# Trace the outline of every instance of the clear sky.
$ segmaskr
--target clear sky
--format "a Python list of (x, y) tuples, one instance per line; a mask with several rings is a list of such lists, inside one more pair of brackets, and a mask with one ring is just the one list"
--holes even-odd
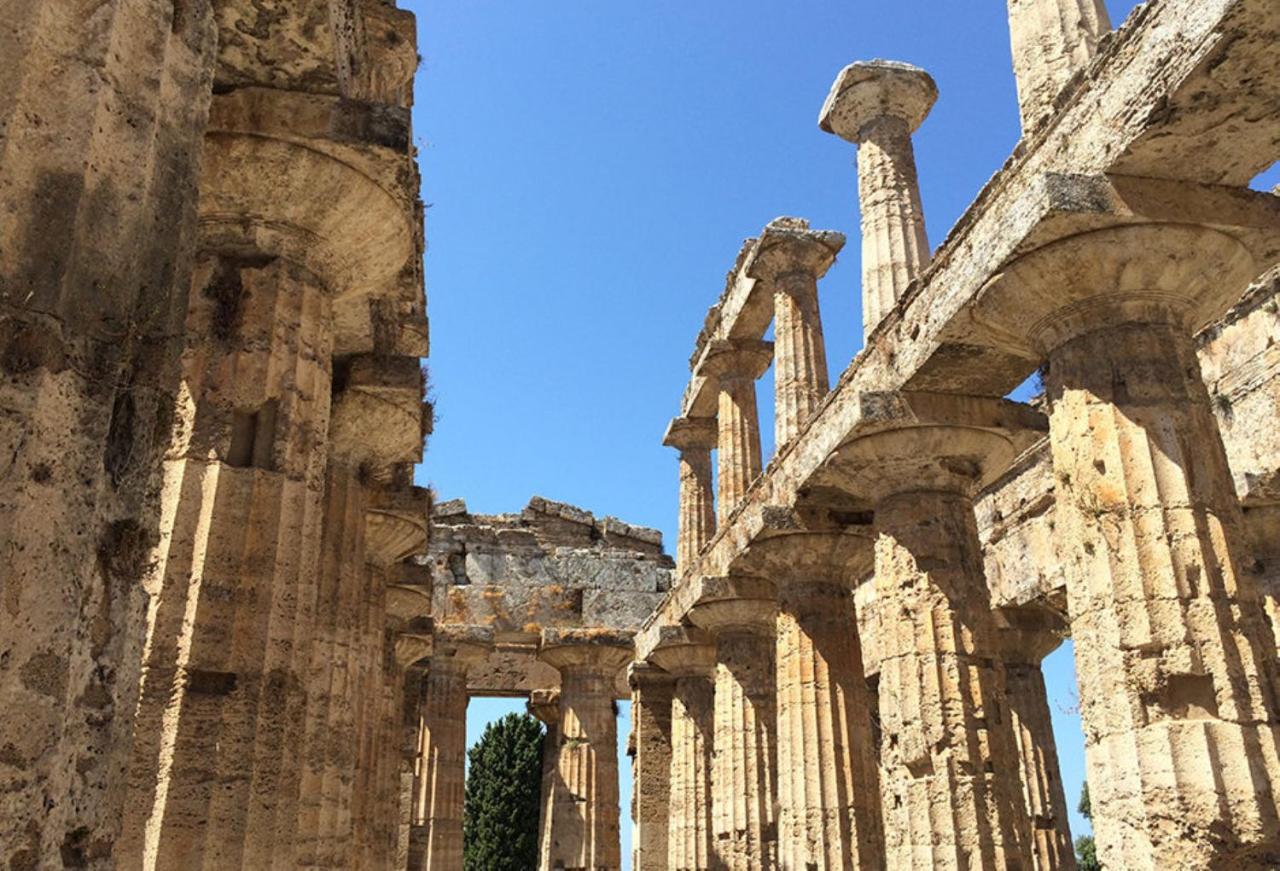
[[(517, 511), (534, 493), (664, 530), (670, 550), (676, 529), (676, 457), (659, 440), (688, 380), (688, 358), (708, 307), (715, 302), (742, 241), (776, 216), (793, 215), (848, 234), (851, 242), (820, 288), (831, 373), (843, 372), (860, 345), (859, 262), (854, 147), (817, 129), (817, 113), (838, 70), (851, 61), (880, 58), (912, 62), (933, 73), (941, 99), (914, 140), (930, 239), (935, 247), (1016, 145), (1019, 127), (1004, 2), (939, 0), (811, 2), (649, 0), (640, 4), (578, 0), (401, 0), (419, 16), (421, 65), (414, 130), (424, 172), (428, 249), (426, 265), (432, 338), (430, 367), (439, 418), (419, 478), (447, 498), (464, 497), (475, 512)], [(1084, 766), (1070, 651), (1064, 647), (1045, 663), (1074, 832), (1084, 827), (1074, 810)], [(513, 704), (476, 700), (469, 718), (470, 735)], [(770, 452), (772, 408), (768, 389), (760, 390), (762, 430)], [(1137, 2), (1108, 0), (1117, 25)]]

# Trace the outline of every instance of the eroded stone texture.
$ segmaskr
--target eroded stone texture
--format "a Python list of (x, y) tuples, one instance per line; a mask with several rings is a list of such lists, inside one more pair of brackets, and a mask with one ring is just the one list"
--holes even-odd
[(705, 367), (707, 374), (716, 379), (719, 396), (717, 418), (718, 431), (717, 450), (717, 523), (721, 525), (740, 503), (751, 485), (763, 470), (755, 382), (769, 366), (772, 358), (772, 344), (761, 341), (725, 341), (711, 345)]
[(820, 127), (858, 145), (858, 174), (862, 237), (862, 291), (864, 335), (869, 337), (928, 263), (930, 255), (911, 136), (924, 121), (937, 98), (937, 87), (927, 72), (907, 64), (877, 61), (853, 64), (841, 71), (821, 111)]
[(0, 865), (17, 868), (66, 865), (106, 869), (119, 833), (145, 623), (151, 551), (158, 537), (160, 465), (172, 416), (195, 237), (198, 157), (209, 105), (216, 42), (210, 4), (138, 0), (75, 4), (50, 1), (8, 4), (0, 51), (0, 284), (0, 450), (6, 458), (0, 482)]

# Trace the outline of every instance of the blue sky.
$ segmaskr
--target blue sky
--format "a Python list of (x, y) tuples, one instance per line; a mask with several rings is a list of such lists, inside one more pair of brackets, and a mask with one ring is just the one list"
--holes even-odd
[[(776, 216), (794, 215), (850, 236), (850, 244), (820, 289), (832, 378), (845, 369), (860, 345), (855, 149), (816, 128), (817, 113), (836, 73), (849, 62), (877, 57), (912, 62), (932, 72), (942, 97), (915, 140), (930, 240), (935, 247), (1019, 140), (1019, 128), (1004, 3), (933, 0), (821, 3), (556, 0), (402, 0), (419, 18), (421, 56), (414, 130), (424, 174), (428, 248), (426, 265), (432, 334), (431, 371), (439, 421), (418, 479), (486, 514), (520, 509), (534, 493), (662, 529), (672, 546), (676, 513), (676, 458), (659, 438), (678, 407), (693, 341), (743, 241)], [(1064, 647), (1045, 664), (1072, 818), (1084, 764), (1078, 721), (1065, 714), (1076, 704), (1070, 650)], [(521, 704), (476, 700), (468, 724), (474, 738), (486, 720)], [(771, 396), (759, 391), (766, 451), (771, 450)], [(1137, 5), (1135, 0), (1109, 0), (1117, 24)]]

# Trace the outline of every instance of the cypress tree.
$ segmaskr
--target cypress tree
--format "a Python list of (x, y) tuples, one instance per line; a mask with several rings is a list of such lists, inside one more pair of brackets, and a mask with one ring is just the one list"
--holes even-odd
[[(1083, 835), (1075, 839), (1075, 845), (1078, 871), (1102, 871), (1102, 866), (1097, 857), (1095, 841), (1093, 835)], [(1091, 804), (1087, 781), (1083, 786), (1078, 805), (1078, 811), (1088, 820), (1092, 821)]]
[(539, 721), (526, 714), (511, 714), (487, 726), (479, 742), (469, 751), (464, 810), (464, 871), (527, 871), (537, 866), (543, 730)]

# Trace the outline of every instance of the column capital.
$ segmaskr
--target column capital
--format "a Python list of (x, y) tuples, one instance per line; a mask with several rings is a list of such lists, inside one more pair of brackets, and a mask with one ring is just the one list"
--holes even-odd
[(909, 64), (891, 61), (876, 60), (850, 64), (840, 72), (821, 110), (819, 128), (856, 144), (861, 144), (864, 129), (873, 122), (886, 117), (896, 118), (905, 122), (909, 132), (914, 132), (922, 124), (938, 97), (938, 89), (932, 77), (924, 70)]
[(531, 691), (527, 705), (527, 709), (530, 714), (546, 725), (551, 726), (557, 724), (560, 716), (559, 695), (559, 690), (553, 689), (540, 689)]
[(432, 668), (459, 668), (466, 669), (487, 659), (494, 649), (494, 638), (492, 630), (484, 627), (470, 626), (445, 626), (437, 627), (433, 635), (434, 648), (432, 656)]
[(808, 220), (792, 217), (780, 217), (769, 223), (758, 241), (746, 270), (747, 276), (771, 285), (775, 290), (792, 291), (797, 284), (786, 279), (792, 275), (803, 276), (809, 288), (828, 271), (845, 244), (847, 237), (837, 231), (811, 230)]
[(734, 576), (703, 579), (701, 595), (688, 612), (689, 619), (698, 627), (716, 636), (733, 632), (751, 632), (772, 633), (776, 611), (776, 589), (772, 583), (762, 578)]
[(709, 677), (713, 675), (716, 662), (715, 644), (712, 636), (703, 630), (678, 626), (662, 628), (654, 649), (650, 652), (649, 659), (664, 670), (677, 678), (694, 677)]
[(801, 584), (831, 584), (852, 590), (860, 579), (872, 570), (874, 561), (874, 540), (871, 526), (845, 530), (813, 530), (801, 528), (766, 533), (750, 543), (735, 565), (746, 571), (768, 578), (780, 589)]
[(686, 417), (682, 416), (671, 419), (663, 438), (663, 445), (683, 451), (700, 450), (709, 450), (716, 447), (718, 435), (715, 417)]
[(543, 661), (560, 671), (573, 670), (601, 670), (614, 675), (634, 657), (633, 633), (607, 629), (543, 629), (538, 656)]
[(902, 391), (862, 394), (863, 420), (851, 438), (836, 451), (824, 475), (847, 491), (867, 498), (872, 504), (902, 493), (929, 491), (955, 492), (971, 497), (1005, 471), (1019, 455), (1046, 434), (1049, 425), (1043, 414), (1024, 404), (996, 398)]
[(773, 361), (773, 343), (760, 340), (728, 339), (717, 339), (709, 343), (703, 362), (703, 374), (723, 380), (734, 379), (756, 380), (761, 377)]
[(654, 663), (643, 661), (631, 661), (627, 667), (627, 682), (632, 690), (641, 690), (651, 688), (669, 687), (675, 681), (675, 676)]

